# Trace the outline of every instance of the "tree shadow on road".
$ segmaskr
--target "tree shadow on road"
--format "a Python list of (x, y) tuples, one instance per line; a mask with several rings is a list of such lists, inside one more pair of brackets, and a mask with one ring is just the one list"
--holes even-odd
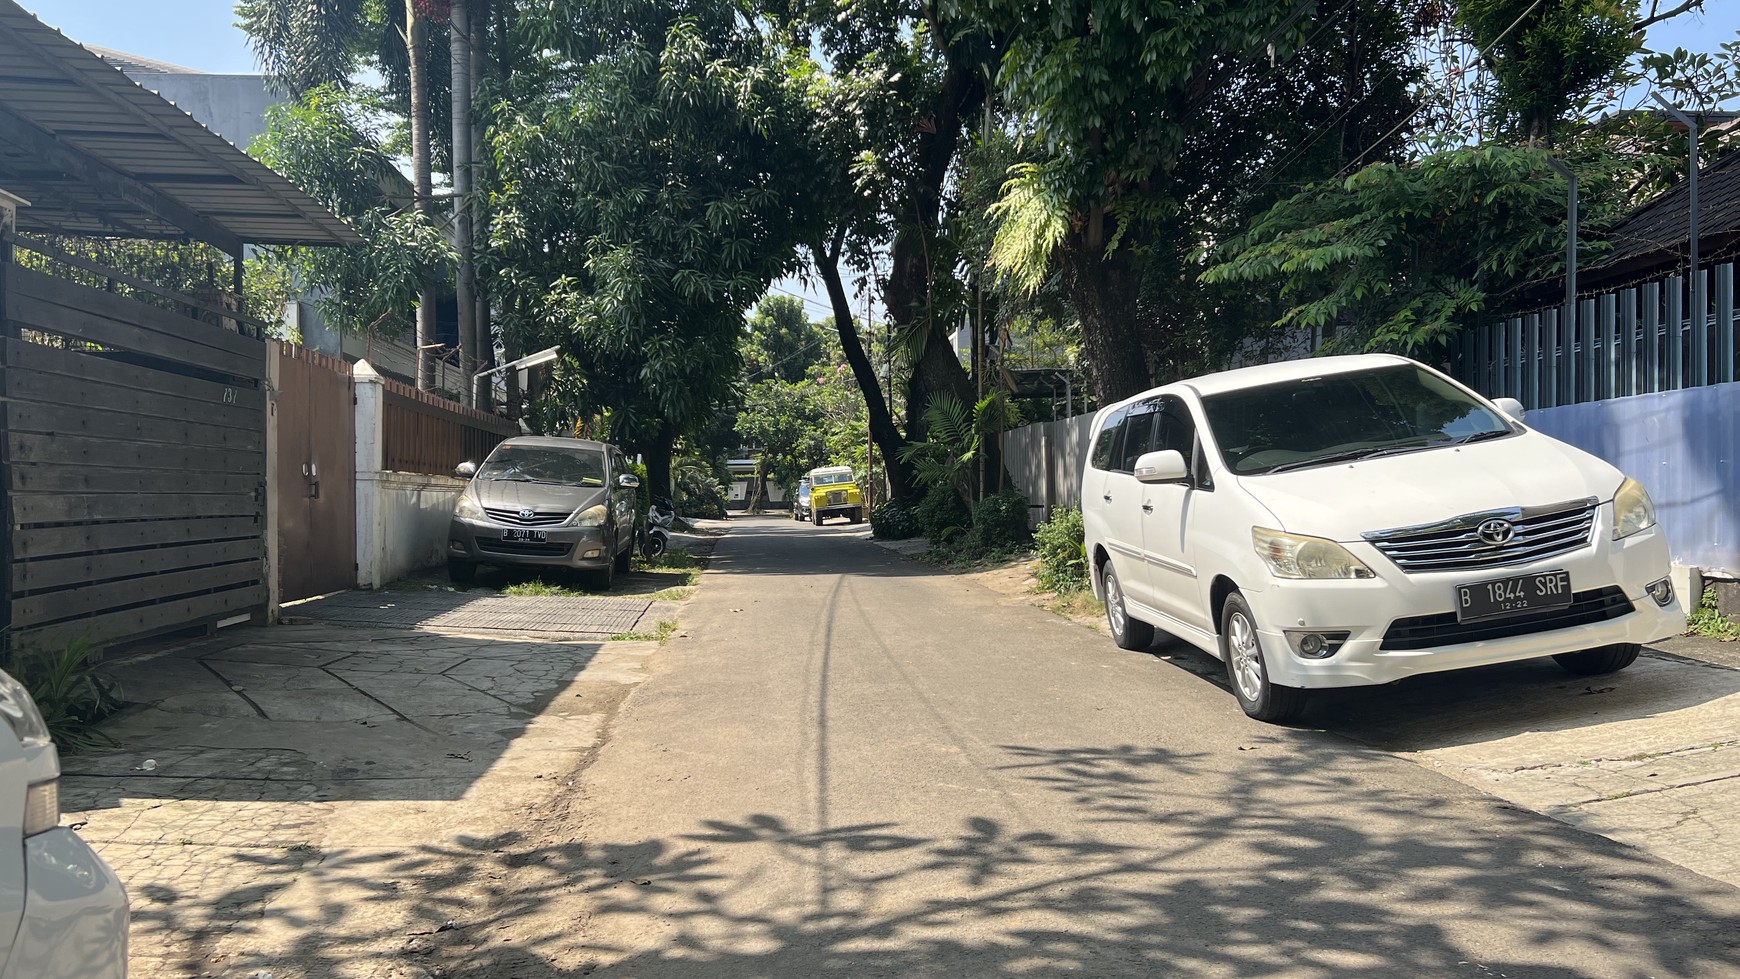
[[(1717, 976), (1740, 975), (1740, 913), (1733, 890), (1493, 800), (1372, 787), (1360, 772), (1375, 756), (1325, 738), (1309, 753), (1266, 742), (1235, 772), (1217, 771), (1216, 759), (1141, 746), (1005, 746), (1008, 770), (1070, 814), (1043, 831), (1008, 811), (921, 826), (882, 821), (805, 828), (798, 817), (772, 811), (702, 819), (688, 833), (647, 839), (538, 842), (531, 831), (399, 849), (320, 853), (318, 869), (271, 855), (259, 859), (257, 889), (279, 875), (318, 873), (333, 902), (279, 901), (259, 917), (232, 923), (252, 952), (236, 964), (289, 976), (434, 975), (488, 979), (600, 976), (624, 977), (1123, 976)], [(235, 901), (188, 893), (163, 902), (161, 913), (187, 932)]]

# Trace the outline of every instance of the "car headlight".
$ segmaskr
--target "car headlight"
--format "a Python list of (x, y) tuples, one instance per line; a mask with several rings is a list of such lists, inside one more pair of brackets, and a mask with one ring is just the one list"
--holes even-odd
[(1330, 540), (1253, 527), (1252, 537), (1255, 550), (1276, 577), (1296, 579), (1361, 579), (1374, 577), (1373, 572), (1340, 544)]
[(4, 671), (0, 671), (0, 716), (10, 727), (21, 743), (27, 746), (42, 746), (50, 743), (51, 739), (39, 709), (25, 687), (18, 681)]
[(605, 523), (608, 511), (604, 504), (597, 504), (579, 511), (572, 516), (567, 523), (567, 527), (583, 528), (600, 527)]
[(1614, 522), (1613, 539), (1619, 540), (1653, 527), (1658, 522), (1652, 501), (1642, 484), (1627, 476), (1616, 492), (1613, 502), (1614, 512)]
[(456, 504), (455, 511), (455, 517), (463, 519), (485, 519), (486, 515), (479, 502), (469, 493), (462, 493)]

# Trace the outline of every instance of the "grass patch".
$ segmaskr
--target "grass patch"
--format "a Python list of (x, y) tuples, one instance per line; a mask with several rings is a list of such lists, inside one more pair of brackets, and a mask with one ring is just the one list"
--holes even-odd
[(666, 588), (647, 596), (650, 600), (659, 601), (685, 601), (693, 595), (697, 589), (691, 585)]
[(593, 593), (540, 579), (516, 582), (501, 590), (500, 594), (505, 596), (522, 597), (587, 597)]
[(673, 619), (664, 619), (657, 624), (655, 632), (632, 632), (615, 634), (609, 637), (609, 641), (655, 641), (661, 646), (667, 643), (675, 633), (679, 623)]
[(1104, 602), (1094, 597), (1090, 590), (1083, 589), (1059, 595), (1042, 605), (1049, 611), (1070, 618), (1098, 618), (1105, 614)]
[(1706, 586), (1697, 607), (1688, 617), (1688, 635), (1694, 635), (1726, 641), (1740, 640), (1740, 625), (1720, 613), (1717, 607), (1715, 588)]

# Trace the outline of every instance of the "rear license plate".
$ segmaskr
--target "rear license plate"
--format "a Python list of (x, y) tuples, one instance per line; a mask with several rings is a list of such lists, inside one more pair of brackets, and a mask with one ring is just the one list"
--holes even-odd
[(1457, 615), (1459, 622), (1528, 611), (1565, 607), (1573, 603), (1568, 571), (1555, 570), (1457, 586)]
[(501, 533), (501, 540), (509, 541), (547, 542), (548, 536), (546, 531), (518, 529), (504, 529)]

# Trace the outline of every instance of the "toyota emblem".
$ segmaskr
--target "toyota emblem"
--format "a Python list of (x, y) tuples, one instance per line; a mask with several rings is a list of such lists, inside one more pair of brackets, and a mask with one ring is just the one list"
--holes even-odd
[[(535, 515), (535, 510), (532, 508), (521, 508), (518, 512), (518, 516), (523, 520), (527, 520), (532, 519)], [(1508, 530), (1505, 538), (1508, 539)]]
[(1494, 518), (1482, 522), (1477, 529), (1477, 536), (1485, 543), (1496, 546), (1508, 543), (1514, 535), (1515, 531), (1514, 525), (1506, 520)]

